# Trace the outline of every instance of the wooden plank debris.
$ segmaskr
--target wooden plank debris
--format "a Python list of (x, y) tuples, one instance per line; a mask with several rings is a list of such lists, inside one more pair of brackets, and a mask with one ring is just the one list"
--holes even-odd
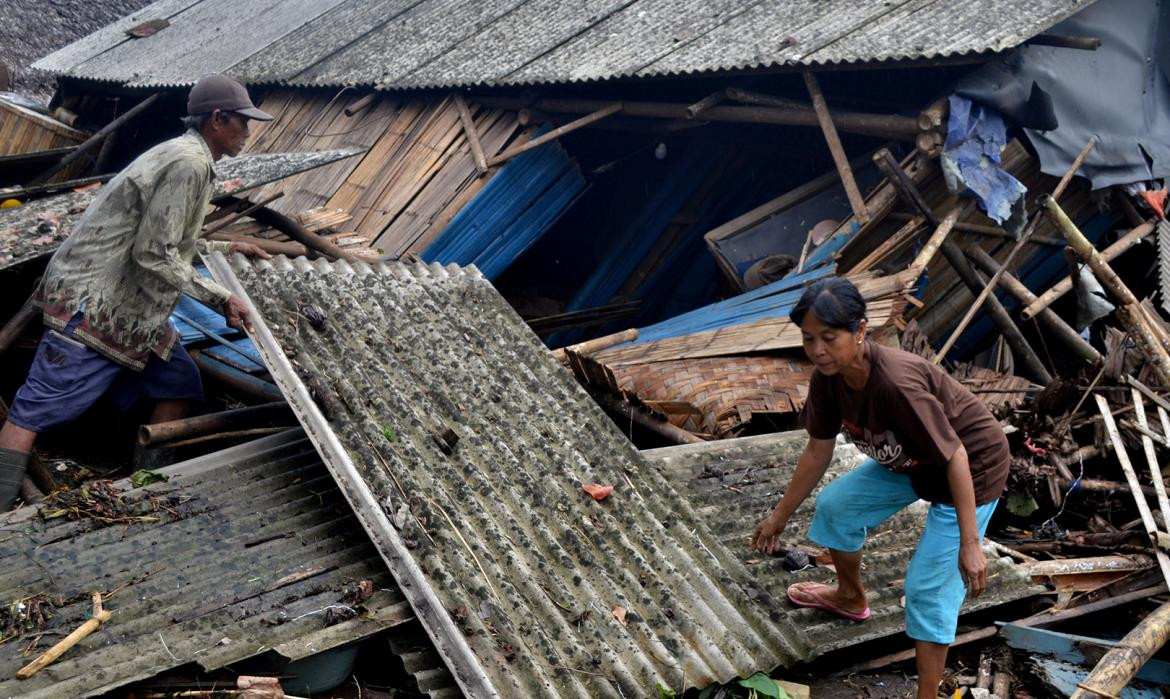
[(811, 99), (814, 110), (840, 177), (855, 218), (863, 224), (869, 221), (870, 216), (853, 174), (839, 136), (834, 125), (825, 99), (815, 74), (808, 70), (801, 72)]
[(1159, 545), (1157, 524), (1142, 492), (1140, 483), (1130, 460), (1107, 400), (1098, 393), (1094, 396), (1109, 439), (1113, 447), (1116, 457), (1129, 485), (1156, 558), (1165, 580), (1170, 586), (1170, 557)]

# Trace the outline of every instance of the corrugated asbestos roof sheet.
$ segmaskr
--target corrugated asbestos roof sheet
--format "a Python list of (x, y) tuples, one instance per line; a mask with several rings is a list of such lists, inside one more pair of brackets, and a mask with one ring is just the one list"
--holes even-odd
[[(384, 89), (485, 85), (521, 85), (691, 74), (791, 66), (809, 66), (939, 58), (1006, 50), (1045, 30), (1092, 2), (1088, 0), (983, 0), (959, 3), (948, 0), (841, 1), (801, 0), (576, 0), (330, 0), (314, 3), (261, 0), (162, 0), (40, 60), (33, 67), (59, 74), (145, 87), (188, 85), (207, 72), (225, 72), (247, 82), (311, 86), (369, 85)], [(141, 21), (166, 17), (171, 25), (149, 38), (132, 39), (123, 32)]]
[[(215, 277), (254, 303), (259, 315), (254, 336), (263, 357), (462, 688), (469, 696), (649, 697), (657, 684), (679, 690), (804, 660), (832, 642), (808, 637), (773, 592), (778, 588), (744, 561), (745, 540), (723, 542), (660, 470), (647, 463), (475, 268), (367, 265), (276, 258), (270, 262), (212, 256), (208, 263)], [(600, 503), (580, 489), (593, 482), (615, 486), (616, 492)], [(324, 322), (309, 324), (309, 305), (324, 316)]]
[[(0, 210), (0, 269), (15, 266), (53, 253), (67, 236), (99, 191), (88, 190), (81, 192), (66, 192), (37, 199), (21, 206)], [(222, 160), (215, 165), (217, 179), (211, 202), (226, 195), (236, 195), (292, 175), (326, 165), (359, 154), (363, 150), (350, 148), (307, 153), (275, 153), (246, 155)], [(0, 198), (8, 197), (0, 193)]]
[[(807, 440), (806, 432), (799, 431), (643, 451), (643, 456), (679, 488), (719, 538), (767, 588), (771, 596), (782, 600), (787, 586), (806, 579), (830, 583), (835, 577), (830, 568), (818, 567), (790, 574), (784, 567), (782, 557), (768, 557), (749, 550), (746, 544), (759, 521), (770, 511), (784, 491)], [(795, 623), (812, 656), (904, 632), (902, 580), (924, 525), (926, 503), (920, 502), (900, 512), (869, 534), (865, 549), (863, 579), (867, 587), (872, 616), (863, 624), (837, 619), (811, 609), (794, 609), (785, 603), (786, 616)], [(962, 614), (995, 606), (1042, 591), (1007, 558), (998, 558), (986, 549), (990, 566), (988, 590), (977, 599), (965, 601)], [(782, 538), (788, 548), (800, 546), (812, 552), (824, 550), (805, 538), (813, 513), (816, 490), (795, 514)], [(823, 485), (861, 462), (865, 457), (851, 445), (839, 443)]]
[[(43, 518), (55, 512), (51, 501), (0, 517), (0, 582), (4, 643), (0, 644), (0, 697), (75, 697), (96, 695), (193, 661), (209, 671), (270, 650), (295, 660), (413, 620), (413, 613), (307, 439), (297, 429), (161, 470), (170, 481), (135, 490), (126, 480), (113, 484), (131, 513), (156, 520), (104, 526), (91, 519)], [(22, 600), (28, 608), (41, 593), (66, 604), (56, 605), (34, 653), (38, 653), (88, 619), (91, 591), (109, 592), (124, 587), (104, 600), (113, 617), (105, 626), (29, 680), (14, 680), (15, 671), (31, 660), (20, 653), (37, 632), (12, 627), (12, 605)], [(375, 592), (363, 605), (367, 611), (355, 618), (327, 626), (324, 613), (332, 605), (341, 605), (345, 590), (364, 578), (373, 581)]]

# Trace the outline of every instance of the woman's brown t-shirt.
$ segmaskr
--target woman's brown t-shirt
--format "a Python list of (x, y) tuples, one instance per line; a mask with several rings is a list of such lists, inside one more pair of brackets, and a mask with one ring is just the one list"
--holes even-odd
[(814, 370), (800, 422), (814, 439), (831, 439), (842, 431), (859, 450), (893, 472), (909, 474), (914, 491), (925, 501), (953, 504), (945, 467), (961, 443), (967, 450), (977, 504), (986, 504), (1001, 496), (1008, 476), (1010, 453), (1003, 429), (985, 405), (941, 368), (915, 354), (866, 342), (872, 367), (864, 389), (852, 392), (840, 375), (825, 376)]

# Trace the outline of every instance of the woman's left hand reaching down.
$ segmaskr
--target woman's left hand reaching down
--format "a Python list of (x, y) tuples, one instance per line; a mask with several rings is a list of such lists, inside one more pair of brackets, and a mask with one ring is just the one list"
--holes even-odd
[(977, 541), (966, 541), (961, 544), (959, 554), (959, 568), (964, 584), (968, 587), (971, 598), (978, 597), (986, 589), (988, 577), (988, 563), (981, 547)]

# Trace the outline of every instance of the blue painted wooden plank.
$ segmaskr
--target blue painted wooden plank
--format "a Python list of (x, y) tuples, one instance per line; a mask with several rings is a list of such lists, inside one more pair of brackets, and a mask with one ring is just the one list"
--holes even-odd
[[(1042, 681), (1061, 696), (1071, 696), (1077, 689), (1079, 684), (1087, 678), (1089, 671), (1080, 667), (1057, 660), (1044, 657), (1035, 657), (1033, 661)], [(1120, 691), (1118, 696), (1122, 699), (1162, 699), (1162, 691), (1144, 684), (1132, 683)]]
[[(1001, 624), (1000, 633), (1011, 647), (1051, 656), (1061, 661), (1078, 665), (1086, 665), (1086, 659), (1082, 649), (1087, 646), (1093, 646), (1107, 650), (1115, 647), (1119, 644), (1114, 641), (1064, 633), (1040, 628), (1020, 626), (1012, 623)], [(1136, 679), (1143, 680), (1159, 684), (1170, 684), (1170, 663), (1152, 658), (1135, 675)]]
[[(230, 336), (239, 332), (229, 327), (221, 314), (188, 296), (182, 295), (175, 310), (179, 314), (217, 333)], [(170, 319), (179, 334), (182, 344), (187, 345), (209, 339), (205, 333), (192, 325), (172, 315)]]
[(586, 183), (580, 171), (559, 143), (551, 142), (516, 157), (501, 169), (468, 204), (460, 210), (420, 257), (428, 262), (475, 264), (487, 278), (494, 279), (502, 273), (526, 250), (542, 237), (586, 188)]
[(214, 345), (203, 350), (204, 353), (236, 368), (251, 374), (256, 374), (266, 371), (258, 351), (249, 338), (244, 337), (231, 342), (233, 349), (218, 345)]

